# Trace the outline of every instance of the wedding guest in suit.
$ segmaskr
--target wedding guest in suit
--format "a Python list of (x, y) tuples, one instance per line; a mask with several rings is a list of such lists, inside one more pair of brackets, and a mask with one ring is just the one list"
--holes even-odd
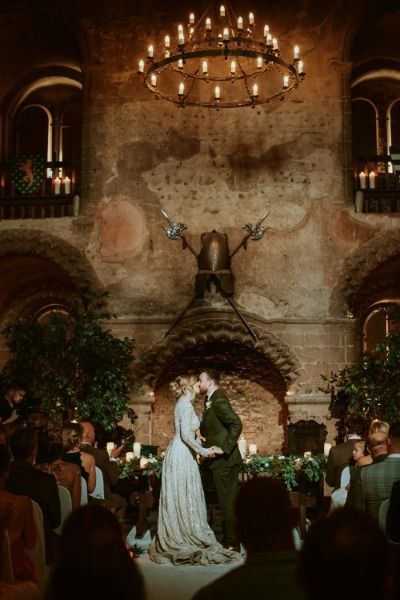
[(47, 593), (47, 600), (87, 600), (91, 598), (98, 600), (144, 600), (144, 589), (142, 577), (135, 563), (130, 556), (125, 544), (120, 526), (115, 516), (107, 509), (98, 505), (86, 505), (71, 514), (64, 525), (62, 534), (58, 559), (51, 576), (50, 584)]
[(400, 421), (391, 424), (388, 435), (388, 449), (389, 453), (386, 459), (380, 462), (371, 465), (361, 470), (361, 483), (364, 506), (368, 513), (377, 520), (379, 516), (379, 509), (382, 502), (390, 497), (394, 482), (400, 479)]
[(0, 445), (0, 520), (8, 531), (10, 542), (12, 563), (15, 579), (23, 581), (36, 581), (35, 567), (33, 562), (25, 551), (33, 549), (36, 541), (36, 536), (34, 524), (32, 504), (30, 500), (27, 496), (12, 494), (5, 490), (5, 484), (8, 474), (11, 457), (9, 450), (5, 445)]
[(241, 486), (235, 505), (237, 539), (245, 546), (247, 554), (245, 563), (214, 581), (196, 593), (193, 600), (236, 600), (266, 598), (277, 600), (299, 600), (304, 598), (304, 594), (299, 585), (296, 578), (298, 559), (294, 546), (292, 531), (294, 524), (294, 517), (288, 493), (281, 482), (273, 479), (256, 478)]
[(352, 416), (347, 419), (346, 424), (346, 433), (347, 441), (332, 447), (329, 452), (327, 464), (326, 481), (327, 484), (337, 490), (340, 486), (340, 479), (343, 468), (349, 465), (351, 459), (355, 441), (361, 440), (366, 426), (365, 419), (357, 416)]
[(400, 479), (399, 481), (394, 482), (391, 493), (389, 507), (387, 515), (386, 528), (386, 532), (390, 540), (400, 545)]
[[(364, 504), (362, 492), (361, 477), (361, 468), (353, 468), (350, 472), (350, 479), (346, 502), (346, 506), (360, 509), (361, 511), (364, 507)], [(387, 434), (382, 432), (376, 432), (369, 435), (367, 439), (366, 446), (372, 458), (372, 463), (368, 464), (375, 464), (384, 461), (388, 455), (387, 442)], [(368, 465), (358, 465), (358, 467), (369, 466)]]
[(119, 476), (119, 469), (117, 459), (120, 455), (123, 449), (123, 444), (112, 451), (110, 457), (106, 449), (98, 448), (95, 446), (96, 440), (95, 428), (90, 421), (80, 421), (84, 432), (83, 441), (81, 447), (83, 451), (93, 456), (96, 466), (100, 468), (103, 474), (104, 482), (104, 490), (106, 506), (120, 518), (124, 517), (125, 511), (127, 504), (126, 500), (119, 495), (111, 491), (111, 487), (117, 483)]
[(307, 594), (307, 600), (379, 600), (386, 598), (385, 590), (388, 567), (388, 548), (385, 536), (376, 522), (363, 512), (355, 509), (339, 508), (328, 517), (318, 521), (310, 527), (300, 554), (299, 578)]
[(14, 460), (11, 465), (9, 475), (6, 482), (6, 487), (8, 491), (14, 494), (27, 496), (39, 504), (43, 514), (43, 521), (47, 564), (51, 564), (54, 559), (55, 548), (59, 537), (53, 530), (59, 526), (61, 518), (60, 504), (56, 480), (53, 476), (43, 472), (33, 466), (36, 460), (37, 448), (37, 433), (31, 429), (24, 428), (16, 430), (10, 438), (10, 447)]
[(238, 476), (242, 459), (237, 443), (242, 427), (241, 419), (233, 410), (227, 396), (219, 387), (220, 375), (215, 369), (208, 368), (201, 373), (199, 379), (200, 393), (206, 396), (205, 406), (200, 427), (200, 433), (205, 439), (205, 447), (216, 446), (222, 448), (223, 452), (222, 456), (215, 456), (210, 463), (219, 503), (223, 514), (224, 524), (224, 546), (239, 551), (240, 549), (234, 533), (234, 504), (238, 489)]

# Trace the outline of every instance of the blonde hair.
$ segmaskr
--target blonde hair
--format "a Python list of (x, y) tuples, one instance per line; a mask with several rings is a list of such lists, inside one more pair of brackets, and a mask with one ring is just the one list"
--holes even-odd
[(353, 448), (355, 450), (361, 450), (364, 452), (365, 450), (366, 442), (362, 440), (355, 442)]
[(196, 377), (189, 375), (183, 376), (178, 376), (175, 380), (170, 383), (170, 387), (171, 391), (175, 394), (177, 400), (181, 396), (186, 393), (190, 393), (194, 397), (195, 394), (194, 387), (197, 381)]
[(383, 433), (387, 435), (389, 431), (389, 425), (388, 423), (378, 419), (374, 419), (371, 423), (369, 430), (369, 434), (371, 434), (379, 432)]
[(82, 441), (84, 432), (83, 427), (78, 423), (70, 423), (64, 427), (62, 432), (62, 436), (63, 450), (67, 452), (74, 448), (78, 444)]

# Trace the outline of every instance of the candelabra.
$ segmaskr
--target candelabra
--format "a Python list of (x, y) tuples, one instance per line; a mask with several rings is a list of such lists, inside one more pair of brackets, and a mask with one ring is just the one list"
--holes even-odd
[(255, 39), (256, 31), (256, 22), (254, 13), (250, 12), (245, 22), (242, 16), (237, 17), (228, 3), (221, 5), (215, 16), (212, 3), (198, 21), (192, 12), (186, 25), (178, 24), (176, 41), (169, 34), (165, 36), (162, 44), (149, 43), (147, 50), (147, 60), (139, 59), (138, 71), (148, 90), (158, 97), (182, 106), (193, 106), (211, 108), (229, 108), (261, 105), (276, 99), (282, 99), (296, 89), (305, 76), (304, 64), (300, 57), (299, 46), (294, 46), (291, 61), (282, 58), (277, 38), (273, 37), (267, 24), (263, 25), (263, 35), (261, 40)]

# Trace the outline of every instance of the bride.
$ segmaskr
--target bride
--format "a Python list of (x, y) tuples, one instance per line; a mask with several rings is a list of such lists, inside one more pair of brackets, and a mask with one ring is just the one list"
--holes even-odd
[(174, 564), (190, 563), (203, 565), (221, 563), (228, 563), (239, 558), (238, 554), (224, 548), (217, 541), (214, 534), (207, 521), (207, 510), (196, 454), (206, 457), (212, 457), (223, 452), (219, 447), (203, 448), (197, 440), (195, 435), (200, 423), (191, 404), (199, 390), (195, 377), (179, 376), (171, 385), (171, 389), (176, 393), (177, 401), (174, 413), (175, 434), (167, 449), (163, 465), (157, 532), (149, 548), (149, 558), (158, 563), (172, 562)]

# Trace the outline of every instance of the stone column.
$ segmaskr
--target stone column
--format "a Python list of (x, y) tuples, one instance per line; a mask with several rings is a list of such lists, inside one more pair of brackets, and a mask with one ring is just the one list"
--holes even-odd
[(155, 399), (154, 392), (151, 388), (145, 386), (136, 391), (130, 404), (130, 408), (134, 411), (138, 418), (135, 420), (133, 428), (135, 433), (136, 441), (145, 444), (152, 445), (152, 420), (153, 404)]
[(330, 414), (329, 407), (331, 400), (330, 394), (322, 392), (303, 393), (297, 392), (289, 393), (285, 397), (285, 401), (288, 406), (288, 415), (292, 424), (302, 419), (307, 420), (314, 420), (320, 423), (324, 423), (327, 428), (327, 434), (326, 441), (332, 444), (335, 443), (334, 438), (337, 432), (335, 426), (336, 420), (330, 418)]

